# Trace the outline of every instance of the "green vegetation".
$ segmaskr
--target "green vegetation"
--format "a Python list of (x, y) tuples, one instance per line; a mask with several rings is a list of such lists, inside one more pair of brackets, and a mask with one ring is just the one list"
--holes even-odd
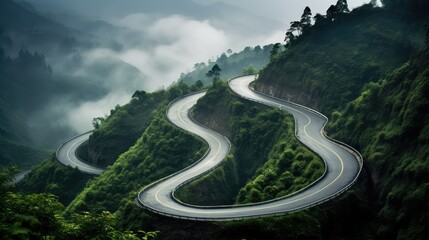
[(196, 91), (201, 90), (202, 86), (197, 83), (190, 87), (182, 82), (165, 91), (159, 91), (152, 93), (147, 93), (144, 91), (137, 91), (133, 94), (132, 99), (129, 103), (122, 107), (118, 106), (110, 112), (110, 116), (105, 119), (101, 117), (95, 118), (93, 122), (95, 129), (90, 137), (87, 145), (82, 146), (79, 152), (80, 156), (93, 164), (104, 166), (110, 165), (123, 153), (127, 151), (130, 147), (134, 145), (137, 140), (149, 125), (156, 115), (154, 112), (163, 107), (169, 102), (180, 96), (188, 93), (192, 91)]
[[(32, 114), (32, 109), (36, 107), (40, 107), (40, 103), (44, 101), (45, 97), (41, 90), (47, 88), (50, 79), (49, 68), (46, 64), (44, 57), (38, 54), (31, 54), (25, 51), (21, 51), (16, 59), (10, 59), (4, 55), (3, 45), (13, 44), (10, 39), (0, 28), (0, 121), (0, 168), (11, 165), (15, 165), (23, 169), (28, 169), (44, 160), (49, 156), (49, 152), (43, 149), (42, 143), (36, 144), (37, 140), (32, 138), (29, 132), (29, 128), (26, 122), (28, 114)], [(28, 86), (28, 91), (22, 90), (22, 85)], [(26, 68), (26, 72), (21, 70)], [(32, 81), (27, 81), (31, 77)]]
[(86, 212), (75, 214), (72, 217), (66, 218), (62, 216), (65, 208), (58, 200), (56, 196), (49, 194), (29, 194), (29, 195), (13, 193), (12, 187), (7, 184), (12, 178), (16, 171), (9, 168), (0, 171), (0, 234), (3, 239), (143, 239), (154, 239), (156, 236), (156, 232), (140, 232), (136, 234), (130, 231), (122, 231), (118, 230), (118, 222), (115, 216), (111, 213), (105, 211), (99, 214), (93, 214)]
[[(14, 172), (10, 170), (0, 172), (0, 235), (4, 238), (51, 238), (66, 239), (111, 238), (118, 239), (144, 237), (127, 231), (160, 230), (162, 239), (399, 239), (429, 239), (429, 199), (429, 114), (429, 49), (421, 51), (424, 42), (423, 19), (428, 14), (426, 1), (385, 0), (386, 8), (376, 8), (366, 5), (350, 13), (344, 10), (344, 1), (330, 9), (328, 16), (316, 15), (316, 23), (313, 27), (306, 26), (285, 50), (280, 44), (267, 51), (267, 58), (271, 55), (271, 63), (261, 73), (257, 86), (261, 90), (320, 109), (331, 116), (329, 134), (358, 148), (364, 156), (365, 168), (359, 180), (353, 188), (334, 200), (312, 209), (276, 217), (217, 224), (182, 221), (149, 214), (136, 207), (133, 202), (137, 192), (142, 186), (187, 166), (201, 157), (206, 149), (203, 143), (173, 126), (163, 116), (168, 102), (181, 95), (201, 88), (207, 72), (215, 65), (196, 65), (196, 71), (182, 76), (182, 82), (167, 90), (154, 93), (136, 92), (130, 104), (115, 109), (107, 119), (96, 119), (97, 144), (105, 150), (113, 146), (112, 152), (99, 155), (102, 163), (117, 161), (102, 175), (93, 179), (66, 209), (54, 196), (47, 194), (16, 194), (5, 184)], [(237, 98), (228, 89), (225, 83), (217, 81), (204, 98), (198, 102), (194, 117), (200, 122), (227, 136), (233, 144), (232, 152), (223, 164), (207, 175), (183, 187), (177, 194), (183, 201), (196, 204), (219, 204), (256, 202), (286, 195), (304, 186), (320, 176), (323, 170), (321, 160), (299, 144), (293, 134), (293, 121), (290, 116), (276, 109), (269, 109)], [(69, 180), (77, 178), (73, 170), (59, 167), (55, 162), (46, 161), (22, 186), (34, 187), (42, 191), (55, 191), (66, 188), (71, 181), (61, 181), (58, 176), (66, 175)], [(4, 121), (8, 104), (0, 99), (0, 121)], [(10, 127), (1, 123), (0, 135), (9, 140)], [(122, 145), (114, 138), (136, 133)], [(248, 62), (233, 71), (254, 70)], [(217, 62), (224, 77), (228, 77), (228, 68)], [(187, 87), (185, 81), (196, 82), (195, 86)], [(308, 9), (302, 20), (308, 22)], [(72, 193), (60, 198), (72, 199)], [(156, 107), (151, 108), (151, 102), (157, 102)], [(42, 176), (49, 176), (40, 183)]]
[(182, 73), (179, 79), (179, 82), (183, 82), (190, 85), (195, 83), (199, 80), (205, 84), (210, 84), (212, 79), (207, 79), (206, 74), (214, 65), (218, 65), (221, 70), (222, 68), (222, 75), (224, 79), (229, 79), (241, 75), (244, 70), (245, 74), (249, 73), (249, 66), (251, 66), (250, 70), (253, 72), (257, 71), (262, 68), (268, 63), (273, 45), (268, 45), (263, 47), (257, 46), (253, 48), (251, 47), (247, 47), (242, 51), (238, 53), (234, 53), (230, 50), (226, 53), (221, 54), (221, 56), (214, 62), (210, 61), (207, 63), (203, 63), (205, 62), (195, 64), (193, 71), (186, 73)]
[(292, 124), (287, 124), (288, 131), (280, 136), (277, 142), (269, 153), (268, 160), (264, 165), (257, 170), (255, 175), (240, 191), (237, 197), (237, 203), (250, 203), (268, 200), (285, 196), (301, 189), (315, 181), (323, 175), (324, 167), (323, 161), (303, 146), (299, 144), (293, 135), (294, 129)]
[[(340, 14), (331, 22), (326, 22), (325, 17), (300, 37), (283, 53), (277, 56), (262, 73), (257, 86), (261, 89), (321, 109), (332, 115), (328, 130), (333, 137), (351, 144), (360, 150), (365, 160), (365, 168), (358, 184), (339, 199), (311, 210), (309, 219), (319, 219), (315, 222), (307, 222), (315, 228), (319, 227), (320, 233), (308, 232), (300, 236), (302, 222), (297, 225), (297, 229), (291, 238), (356, 239), (428, 239), (429, 210), (427, 203), (429, 199), (428, 177), (429, 170), (428, 133), (429, 117), (427, 111), (429, 104), (429, 48), (418, 53), (424, 39), (422, 9), (427, 9), (427, 5), (422, 1), (397, 1), (399, 5), (391, 3), (385, 9), (375, 8), (367, 5), (356, 10), (349, 14)], [(277, 233), (283, 227), (270, 225), (276, 220), (268, 219), (252, 227), (261, 235)], [(241, 222), (237, 224), (241, 231), (251, 231), (252, 222)], [(421, 9), (412, 11), (410, 6), (419, 2)], [(283, 217), (282, 223), (288, 225), (287, 217)], [(324, 36), (330, 36), (331, 40), (324, 40)], [(415, 29), (413, 34), (409, 34), (409, 29)], [(321, 36), (319, 40), (314, 39), (317, 34)], [(239, 237), (249, 236), (240, 233)]]
[(305, 30), (301, 36), (294, 40), (292, 46), (274, 57), (267, 67), (261, 71), (256, 87), (259, 90), (312, 107), (327, 113), (344, 108), (347, 103), (357, 97), (365, 83), (378, 80), (406, 61), (423, 46), (423, 22), (409, 17), (399, 17), (400, 13), (381, 8), (374, 8), (369, 4), (356, 9), (350, 13), (337, 14), (334, 21), (328, 19), (324, 16), (319, 15), (315, 25)]
[(309, 213), (309, 211), (305, 211), (298, 214), (292, 214), (281, 217), (272, 217), (261, 219), (255, 219), (221, 224), (221, 228), (220, 232), (223, 234), (222, 239), (266, 239), (269, 235), (269, 239), (277, 240), (278, 239), (319, 239), (321, 228), (317, 219), (314, 218), (314, 215)]
[(427, 111), (429, 105), (429, 48), (398, 69), (391, 76), (377, 82), (367, 84), (358, 98), (350, 103), (331, 126), (331, 131), (335, 133), (333, 136), (351, 143), (360, 148), (370, 171), (371, 184), (379, 204), (377, 220), (381, 223), (374, 234), (383, 239), (426, 239), (422, 236), (429, 236), (427, 225), (429, 221), (429, 209), (427, 203), (429, 199), (429, 182), (428, 178), (429, 170), (429, 115)]
[(63, 165), (56, 160), (54, 155), (51, 159), (45, 161), (36, 167), (21, 181), (17, 185), (17, 191), (28, 194), (37, 193), (49, 193), (57, 196), (59, 201), (66, 206), (82, 191), (89, 179), (90, 179), (94, 176), (80, 172), (78, 169)]
[(421, 0), (381, 0), (382, 3), (388, 8), (390, 8), (394, 10), (399, 9), (415, 16), (420, 16), (424, 17), (427, 16), (429, 8), (429, 4), (427, 1)]
[(137, 91), (130, 103), (122, 107), (117, 106), (115, 109), (111, 110), (110, 116), (106, 119), (102, 118), (102, 122), (95, 125), (95, 129), (89, 138), (88, 145), (81, 150), (84, 159), (88, 159), (91, 163), (96, 165), (107, 166), (113, 163), (121, 153), (126, 152), (136, 141), (141, 135), (149, 124), (153, 117), (152, 112), (159, 107), (160, 104), (165, 104), (163, 93), (159, 92), (151, 94), (148, 94), (143, 91)]
[(13, 165), (25, 170), (30, 168), (40, 163), (42, 160), (47, 159), (50, 154), (50, 151), (30, 147), (26, 145), (8, 141), (6, 140), (0, 140), (0, 168)]
[(322, 160), (299, 143), (294, 134), (294, 122), (292, 116), (278, 110), (269, 108), (240, 99), (234, 95), (225, 82), (211, 87), (208, 92), (198, 103), (195, 109), (195, 118), (202, 123), (230, 137), (232, 145), (232, 154), (215, 170), (183, 187), (177, 193), (177, 197), (184, 202), (199, 205), (216, 205), (238, 203), (252, 203), (284, 196), (297, 190), (313, 182), (323, 174), (324, 166)]
[[(86, 187), (70, 205), (67, 212), (76, 212), (85, 211), (100, 212), (107, 210), (113, 212), (128, 201), (132, 201), (140, 188), (156, 180), (173, 173), (191, 164), (202, 156), (205, 152), (206, 147), (201, 141), (178, 129), (165, 119), (165, 112), (167, 105), (172, 99), (176, 98), (176, 94), (183, 95), (191, 89), (182, 83), (166, 91), (162, 91), (153, 94), (156, 96), (160, 95), (162, 100), (158, 108), (151, 112), (151, 121), (137, 141), (130, 149), (120, 155), (113, 165), (109, 167), (102, 175), (91, 180)], [(125, 129), (118, 129), (118, 131), (128, 131)], [(122, 112), (118, 108), (116, 112)], [(111, 115), (114, 119), (115, 114)]]
[(232, 203), (237, 191), (240, 187), (240, 179), (237, 163), (237, 161), (232, 154), (229, 154), (222, 164), (209, 173), (186, 185), (179, 189), (174, 195), (181, 201), (189, 204), (210, 206), (219, 205), (228, 205)]

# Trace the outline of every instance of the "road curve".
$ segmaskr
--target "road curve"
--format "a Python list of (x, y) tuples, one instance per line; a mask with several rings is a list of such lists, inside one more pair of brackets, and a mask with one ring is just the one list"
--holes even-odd
[(89, 139), (91, 132), (88, 132), (77, 136), (69, 140), (64, 143), (57, 149), (56, 156), (57, 160), (63, 164), (74, 168), (78, 168), (82, 172), (95, 175), (100, 175), (104, 169), (90, 165), (86, 163), (79, 159), (76, 152), (79, 146)]
[(218, 221), (251, 218), (297, 211), (322, 203), (331, 199), (349, 189), (356, 180), (362, 168), (362, 158), (356, 150), (334, 140), (329, 140), (325, 135), (324, 130), (327, 120), (325, 116), (309, 108), (261, 94), (249, 89), (249, 84), (254, 80), (254, 76), (247, 76), (234, 79), (229, 82), (229, 86), (237, 95), (250, 100), (286, 111), (294, 116), (296, 125), (296, 137), (309, 148), (318, 154), (325, 162), (327, 170), (323, 177), (306, 188), (290, 196), (274, 200), (255, 204), (227, 206), (195, 206), (182, 203), (174, 198), (174, 191), (182, 185), (206, 173), (221, 163), (230, 150), (230, 143), (225, 137), (214, 131), (200, 125), (189, 118), (188, 112), (205, 93), (197, 93), (180, 99), (172, 103), (167, 111), (167, 117), (173, 124), (202, 138), (209, 144), (210, 148), (207, 155), (195, 164), (179, 172), (154, 183), (141, 190), (138, 195), (138, 203), (143, 207), (158, 214), (185, 219), (205, 221)]
[(24, 179), (32, 170), (33, 169), (30, 169), (22, 171), (15, 175), (14, 176), (10, 182), (6, 183), (8, 185), (13, 185), (18, 183)]

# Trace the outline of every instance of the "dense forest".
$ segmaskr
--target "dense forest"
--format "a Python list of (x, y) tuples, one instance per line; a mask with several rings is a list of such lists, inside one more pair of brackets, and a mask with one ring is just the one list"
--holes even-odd
[[(365, 160), (365, 173), (356, 189), (358, 196), (373, 210), (366, 215), (367, 219), (362, 226), (367, 238), (386, 239), (424, 239), (428, 237), (428, 215), (427, 202), (429, 198), (427, 171), (428, 167), (427, 125), (428, 89), (428, 49), (424, 47), (425, 37), (428, 44), (429, 30), (427, 26), (429, 4), (423, 1), (384, 1), (386, 8), (372, 8), (364, 6), (348, 14), (340, 14), (333, 23), (326, 24), (323, 19), (293, 42), (290, 47), (267, 66), (262, 72), (257, 85), (260, 90), (315, 107), (331, 114), (331, 121), (327, 129), (332, 136), (351, 144), (360, 150)], [(331, 38), (324, 40), (316, 39), (321, 31)], [(301, 62), (307, 62), (305, 73), (300, 73)], [(313, 44), (319, 44), (327, 48), (315, 48)], [(313, 51), (309, 52), (310, 46)]]
[[(425, 1), (383, 0), (383, 8), (368, 4), (349, 12), (344, 0), (340, 0), (330, 7), (325, 15), (316, 15), (314, 21), (307, 22), (312, 13), (305, 8), (302, 21), (293, 22), (287, 33), (284, 46), (280, 44), (245, 49), (244, 55), (225, 54), (210, 65), (197, 64), (194, 72), (183, 74), (178, 83), (168, 88), (150, 93), (140, 90), (135, 92), (128, 104), (112, 109), (109, 116), (93, 119), (95, 130), (88, 143), (80, 149), (80, 154), (90, 162), (109, 167), (101, 176), (93, 177), (61, 165), (53, 159), (46, 160), (16, 186), (9, 184), (16, 169), (6, 168), (0, 171), (0, 235), (6, 239), (157, 239), (423, 239), (429, 238), (429, 116), (427, 112), (429, 105), (429, 4)], [(307, 210), (282, 216), (223, 223), (204, 223), (173, 219), (146, 212), (135, 205), (134, 200), (141, 187), (187, 166), (198, 160), (207, 151), (207, 146), (197, 138), (174, 127), (165, 117), (165, 111), (170, 101), (185, 94), (201, 90), (211, 80), (205, 76), (217, 63), (223, 80), (244, 70), (261, 70), (255, 86), (257, 90), (316, 108), (331, 118), (327, 128), (328, 134), (357, 148), (364, 156), (364, 170), (355, 186), (337, 199)], [(323, 162), (298, 142), (294, 136), (294, 121), (288, 114), (240, 99), (229, 90), (225, 82), (213, 81), (205, 97), (200, 100), (194, 110), (193, 117), (201, 123), (227, 136), (232, 142), (232, 151), (222, 164), (212, 172), (184, 186), (176, 194), (182, 202), (205, 205), (249, 203), (281, 197), (308, 185), (323, 173)], [(25, 140), (25, 135), (13, 130), (21, 116), (7, 112), (11, 104), (0, 98), (0, 140), (12, 145)], [(18, 66), (30, 60), (39, 64), (33, 64), (36, 72), (43, 75), (43, 81), (50, 81), (50, 70), (42, 55), (23, 51), (18, 57), (12, 59), (3, 55), (4, 66)], [(18, 86), (1, 81), (2, 89), (14, 89)], [(256, 56), (261, 65), (249, 66)], [(2, 44), (9, 43), (8, 37), (3, 35)], [(48, 159), (46, 153), (39, 152), (41, 158)], [(26, 99), (14, 94), (18, 102)]]

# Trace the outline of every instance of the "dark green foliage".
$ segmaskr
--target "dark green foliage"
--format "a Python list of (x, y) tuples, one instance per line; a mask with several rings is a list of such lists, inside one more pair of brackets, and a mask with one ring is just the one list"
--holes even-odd
[(81, 32), (68, 28), (41, 15), (35, 10), (31, 10), (21, 5), (18, 1), (8, 0), (4, 0), (0, 2), (0, 27), (4, 29), (5, 32), (12, 33), (11, 37), (18, 42), (8, 46), (19, 49), (23, 47), (30, 49), (37, 49), (45, 54), (49, 55), (55, 53), (71, 53), (78, 47), (87, 48), (90, 44), (87, 42), (82, 42)]
[(349, 10), (347, 0), (338, 0), (335, 6), (337, 10), (338, 13), (347, 13), (351, 11)]
[(303, 30), (304, 29), (311, 26), (311, 18), (312, 14), (311, 9), (307, 6), (304, 10), (302, 15), (301, 18), (301, 25), (303, 26)]
[(429, 136), (428, 132), (429, 120), (427, 109), (429, 109), (429, 50), (426, 50), (397, 70), (389, 77), (376, 83), (367, 84), (359, 97), (348, 105), (346, 109), (341, 113), (342, 117), (333, 123), (331, 130), (335, 132), (334, 136), (351, 143), (361, 149), (369, 167), (371, 174), (372, 183), (381, 207), (378, 211), (378, 218), (380, 225), (375, 232), (380, 239), (426, 239), (429, 235), (427, 224), (429, 220), (429, 209), (427, 203), (429, 199)]
[(228, 54), (224, 53), (214, 62), (209, 61), (208, 63), (199, 63), (195, 64), (193, 71), (188, 73), (184, 73), (180, 76), (179, 81), (182, 81), (188, 84), (193, 84), (199, 80), (207, 85), (211, 83), (211, 79), (207, 79), (206, 73), (210, 71), (216, 63), (222, 71), (222, 79), (229, 79), (238, 76), (242, 74), (242, 69), (252, 64), (257, 71), (262, 68), (268, 63), (270, 56), (270, 52), (273, 46), (274, 45), (268, 45), (263, 47), (257, 46), (253, 48), (247, 47), (242, 51), (238, 53), (232, 53), (232, 51), (228, 51)]
[[(231, 155), (214, 171), (179, 189), (177, 196), (184, 202), (200, 205), (220, 205), (224, 204), (257, 202), (283, 196), (304, 187), (318, 178), (323, 172), (324, 167), (322, 161), (300, 144), (295, 138), (293, 118), (289, 115), (278, 110), (264, 107), (241, 99), (233, 95), (225, 82), (209, 89), (208, 93), (199, 101), (195, 109), (195, 116), (198, 121), (228, 136), (233, 146)], [(288, 180), (290, 184), (285, 184)]]
[[(46, 63), (44, 56), (37, 53), (32, 54), (26, 51), (20, 51), (18, 57), (12, 59), (0, 54), (0, 140), (4, 140), (0, 147), (4, 160), (1, 165), (13, 163), (23, 167), (31, 166), (40, 161), (40, 151), (24, 146), (32, 144), (41, 147), (43, 144), (30, 136), (29, 129), (26, 121), (29, 115), (33, 114), (35, 109), (40, 108), (46, 101), (47, 97), (52, 91), (52, 80), (50, 68)], [(24, 157), (25, 152), (33, 151), (36, 156), (32, 159)], [(19, 155), (19, 148), (24, 152)], [(5, 36), (0, 32), (1, 37)], [(1, 53), (2, 51), (2, 46), (0, 46)]]
[(299, 36), (310, 29), (311, 25), (311, 18), (312, 14), (311, 9), (307, 6), (304, 10), (300, 21), (294, 21), (290, 23), (290, 27), (286, 33), (285, 39), (286, 47), (290, 47)]
[(23, 192), (27, 194), (34, 193), (49, 193), (58, 196), (59, 200), (62, 204), (67, 205), (82, 191), (86, 184), (93, 176), (81, 172), (77, 169), (62, 165), (53, 157), (49, 160), (47, 160), (33, 169), (22, 181), (17, 184), (17, 191)]
[[(277, 44), (274, 44), (270, 52), (270, 61), (274, 59), (276, 58), (274, 57), (277, 57), (280, 52), (281, 54), (282, 48), (282, 47), (280, 43), (275, 43)], [(294, 36), (292, 32), (291, 38), (294, 38)], [(285, 41), (287, 41), (286, 38)]]
[[(274, 61), (262, 72), (258, 86), (262, 90), (332, 113), (329, 131), (336, 138), (347, 142), (361, 150), (365, 161), (365, 169), (357, 186), (339, 199), (311, 211), (312, 218), (320, 220), (317, 225), (322, 227), (320, 237), (324, 239), (427, 239), (429, 235), (429, 211), (427, 203), (429, 199), (428, 162), (429, 137), (427, 109), (429, 109), (429, 50), (416, 54), (417, 50), (422, 47), (423, 33), (421, 19), (407, 16), (406, 10), (399, 7), (392, 11), (393, 5), (386, 9), (375, 9), (368, 4), (348, 14), (338, 15), (333, 23), (319, 16), (314, 27)], [(295, 163), (290, 174), (301, 172), (302, 167)], [(281, 180), (286, 184), (292, 183), (289, 173)], [(395, 70), (408, 60), (409, 56), (413, 56), (412, 60)], [(271, 184), (266, 192), (272, 192)], [(252, 192), (252, 196), (258, 196), (258, 192)], [(337, 14), (334, 9), (331, 14)]]
[[(0, 167), (13, 164), (25, 169), (32, 167), (48, 157), (48, 152), (42, 149), (56, 147), (65, 136), (70, 135), (71, 130), (67, 128), (59, 126), (49, 126), (48, 131), (45, 123), (35, 123), (38, 115), (53, 99), (57, 100), (58, 94), (69, 94), (71, 90), (77, 90), (75, 85), (54, 79), (51, 68), (46, 62), (45, 56), (36, 52), (32, 53), (26, 50), (20, 50), (15, 58), (11, 58), (4, 52), (9, 50), (13, 45), (18, 43), (12, 41), (10, 36), (2, 28), (0, 23), (0, 140)], [(1, 1), (2, 6), (0, 11), (14, 11), (9, 9), (10, 5), (16, 5), (11, 1)], [(83, 93), (90, 90), (86, 87), (80, 87), (78, 92)], [(21, 24), (21, 18), (16, 21), (7, 21), (13, 24)], [(4, 15), (1, 13), (0, 22), (3, 21)], [(43, 130), (39, 129), (40, 125), (43, 125)]]
[(251, 64), (250, 65), (244, 68), (243, 69), (243, 75), (254, 75), (258, 74), (258, 70)]
[(153, 117), (152, 112), (160, 106), (166, 104), (166, 93), (163, 91), (148, 94), (134, 94), (132, 101), (128, 104), (122, 107), (117, 106), (115, 109), (111, 110), (111, 115), (103, 121), (97, 122), (98, 128), (96, 128), (90, 137), (86, 148), (82, 149), (83, 157), (92, 163), (97, 165), (106, 166), (112, 164), (118, 157), (122, 153), (128, 150), (136, 141), (141, 135), (149, 124)]
[(48, 151), (35, 148), (29, 146), (8, 141), (0, 140), (0, 168), (7, 166), (14, 165), (24, 170), (28, 169), (35, 165), (39, 163), (50, 155), (50, 152)]
[(176, 196), (179, 199), (183, 202), (198, 205), (207, 205), (211, 206), (216, 205), (227, 205), (232, 203), (237, 191), (240, 187), (239, 177), (239, 172), (237, 168), (237, 161), (231, 153), (221, 165), (206, 175), (198, 179), (191, 183), (184, 186), (177, 191)]
[(425, 35), (426, 39), (426, 46), (429, 47), (429, 24), (428, 22), (425, 26), (425, 31), (426, 31)]
[(261, 71), (259, 79), (256, 85), (257, 89), (274, 94), (279, 97), (290, 100), (327, 112), (345, 107), (346, 103), (357, 97), (364, 84), (370, 81), (376, 81), (404, 62), (423, 45), (423, 32), (421, 23), (409, 18), (399, 18), (396, 13), (384, 9), (369, 7), (359, 8), (348, 14), (343, 14), (334, 22), (322, 18), (296, 41), (293, 48), (289, 48), (278, 56), (265, 69)]
[(287, 132), (282, 135), (269, 153), (268, 160), (256, 173), (255, 177), (250, 181), (240, 191), (237, 197), (237, 203), (249, 203), (254, 202), (252, 195), (255, 190), (263, 193), (260, 200), (269, 200), (287, 195), (299, 190), (318, 179), (324, 173), (324, 167), (323, 163), (319, 158), (297, 142), (293, 135), (293, 125), (289, 123)]
[(129, 231), (120, 231), (118, 225), (115, 215), (105, 211), (99, 214), (93, 214), (85, 212), (79, 214), (75, 214), (70, 218), (64, 218), (62, 214), (65, 208), (58, 200), (57, 197), (51, 194), (33, 194), (29, 195), (13, 193), (11, 187), (4, 184), (10, 181), (15, 173), (14, 169), (5, 169), (0, 171), (0, 182), (1, 186), (0, 197), (0, 236), (4, 239), (141, 239), (141, 237), (146, 237), (152, 239), (157, 236), (155, 232), (146, 233), (140, 232), (140, 236)]
[(152, 112), (152, 119), (149, 124), (135, 144), (127, 151), (120, 155), (116, 162), (111, 166), (100, 176), (90, 181), (84, 190), (71, 204), (68, 208), (68, 212), (90, 211), (97, 212), (101, 212), (105, 210), (116, 211), (129, 198), (134, 199), (139, 189), (148, 184), (156, 180), (173, 173), (191, 164), (202, 156), (205, 151), (205, 147), (202, 142), (178, 129), (168, 122), (164, 117), (166, 106), (169, 101), (164, 101), (156, 110)]
[(309, 211), (305, 211), (298, 214), (293, 214), (280, 217), (274, 217), (259, 219), (241, 221), (222, 224), (221, 234), (224, 235), (222, 239), (269, 239), (275, 240), (286, 239), (320, 239), (321, 231), (321, 227), (318, 219), (314, 218), (314, 214), (310, 214)]
[(427, 17), (429, 14), (429, 2), (425, 0), (381, 0), (382, 3), (388, 8), (394, 9), (403, 12), (407, 12), (412, 14), (415, 16), (422, 16)]
[(190, 87), (184, 83), (180, 83), (171, 87), (166, 91), (162, 90), (151, 93), (147, 93), (143, 91), (137, 91), (133, 94), (131, 102), (122, 107), (118, 106), (112, 110), (110, 116), (106, 118), (97, 118), (96, 125), (98, 126), (91, 135), (89, 139), (88, 145), (84, 146), (80, 149), (80, 154), (83, 158), (96, 165), (106, 166), (112, 164), (121, 154), (125, 152), (132, 146), (145, 130), (153, 119), (154, 115), (153, 112), (178, 97), (186, 94), (192, 91), (196, 91), (201, 89), (201, 84), (196, 84)]
[(206, 77), (207, 77), (212, 80), (213, 85), (218, 81), (220, 80), (221, 70), (219, 66), (217, 65), (219, 64), (216, 64), (212, 67), (213, 68), (206, 73)]

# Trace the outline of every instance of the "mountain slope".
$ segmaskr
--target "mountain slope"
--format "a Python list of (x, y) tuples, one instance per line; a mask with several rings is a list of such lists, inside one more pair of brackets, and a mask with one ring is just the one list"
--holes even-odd
[(429, 209), (427, 204), (429, 197), (429, 117), (427, 110), (429, 106), (429, 50), (428, 48), (400, 68), (387, 78), (376, 83), (368, 84), (357, 99), (348, 104), (346, 108), (330, 128), (334, 136), (347, 141), (360, 148), (367, 162), (367, 169), (370, 175), (369, 183), (377, 200), (381, 207), (378, 211), (378, 219), (381, 223), (377, 230), (377, 236), (383, 239), (424, 239), (429, 236), (427, 225), (429, 221)]
[[(428, 135), (429, 79), (429, 50), (418, 51), (422, 48), (424, 19), (395, 8), (375, 9), (364, 7), (350, 14), (339, 17), (332, 23), (318, 24), (276, 59), (270, 63), (260, 76), (257, 87), (262, 90), (322, 109), (326, 113), (332, 115), (328, 130), (333, 137), (357, 147), (363, 155), (365, 162), (365, 170), (360, 182), (355, 188), (356, 198), (363, 209), (361, 217), (366, 220), (359, 223), (361, 237), (372, 239), (427, 239), (429, 235), (428, 224), (429, 211), (426, 204), (429, 200), (428, 155)], [(314, 218), (328, 215), (336, 224), (335, 230), (322, 220), (322, 229), (329, 229), (331, 234), (354, 239), (352, 235), (342, 233), (349, 223), (333, 220), (345, 217), (322, 207), (320, 212), (314, 212)], [(321, 36), (317, 41), (314, 36)]]
[[(67, 36), (73, 34), (72, 30), (65, 27), (46, 18), (44, 18), (30, 10), (21, 6), (22, 5), (17, 4), (12, 0), (4, 0), (0, 2), (0, 24), (4, 29), (5, 31), (28, 32), (26, 33), (36, 32), (49, 34), (56, 35), (60, 35)], [(15, 19), (12, 22), (11, 19)]]
[(233, 147), (229, 156), (220, 167), (200, 178), (186, 185), (177, 192), (177, 196), (184, 202), (199, 205), (222, 205), (238, 203), (253, 203), (281, 197), (300, 189), (314, 181), (322, 175), (324, 169), (322, 160), (299, 143), (296, 139), (294, 133), (294, 122), (292, 117), (285, 113), (242, 100), (232, 92), (226, 84), (222, 83), (211, 87), (206, 94), (195, 107), (195, 120), (221, 133), (229, 138)]
[[(302, 103), (317, 107), (332, 116), (328, 134), (357, 146), (365, 156), (365, 170), (356, 186), (338, 199), (313, 209), (284, 216), (223, 224), (209, 224), (193, 223), (146, 214), (134, 205), (133, 200), (140, 185), (145, 184), (187, 165), (203, 153), (205, 149), (199, 142), (168, 124), (163, 116), (168, 101), (186, 92), (176, 86), (168, 90), (160, 108), (152, 112), (153, 118), (133, 147), (123, 154), (107, 172), (90, 183), (69, 208), (69, 212), (84, 210), (102, 211), (107, 209), (117, 210), (116, 215), (120, 217), (121, 227), (127, 229), (162, 230), (162, 239), (360, 239), (428, 239), (429, 165), (429, 117), (427, 111), (429, 104), (428, 96), (429, 88), (429, 50), (417, 51), (422, 45), (422, 21), (387, 9), (372, 9), (367, 7), (340, 18), (336, 21), (316, 26), (309, 35), (305, 35), (288, 50), (274, 59), (261, 75), (258, 84), (260, 89), (296, 100)], [(219, 94), (222, 98), (215, 97), (206, 102), (200, 102), (200, 106), (207, 109), (199, 116), (206, 122), (226, 132), (229, 127), (220, 110), (216, 111), (209, 102), (218, 102), (222, 111), (225, 107), (221, 101), (226, 100), (225, 95)], [(220, 170), (214, 177), (222, 183), (233, 184), (234, 177), (230, 182)], [(231, 106), (234, 116), (241, 116), (243, 108), (242, 104), (236, 103)], [(243, 121), (249, 129), (263, 128), (265, 124)], [(121, 126), (122, 121), (111, 121), (116, 123), (106, 127), (105, 132)], [(243, 193), (245, 201), (251, 200), (252, 193)], [(257, 116), (257, 110), (250, 107), (251, 117)], [(130, 120), (134, 117), (122, 113), (118, 115)], [(260, 182), (257, 177), (249, 185), (255, 185)], [(106, 147), (110, 141), (107, 137), (116, 135), (106, 134)], [(243, 140), (250, 139), (243, 130)], [(268, 169), (272, 167), (271, 162), (267, 163)], [(266, 181), (274, 186), (275, 181)]]
[(261, 74), (256, 85), (257, 89), (273, 95), (309, 106), (327, 113), (345, 107), (346, 103), (356, 98), (366, 82), (375, 81), (388, 74), (395, 68), (408, 60), (410, 56), (423, 46), (423, 27), (424, 23), (420, 20), (402, 16), (400, 12), (379, 8), (374, 8), (369, 4), (348, 14), (339, 16), (334, 22), (324, 21), (316, 22), (315, 26), (306, 31), (290, 48), (276, 57)]

